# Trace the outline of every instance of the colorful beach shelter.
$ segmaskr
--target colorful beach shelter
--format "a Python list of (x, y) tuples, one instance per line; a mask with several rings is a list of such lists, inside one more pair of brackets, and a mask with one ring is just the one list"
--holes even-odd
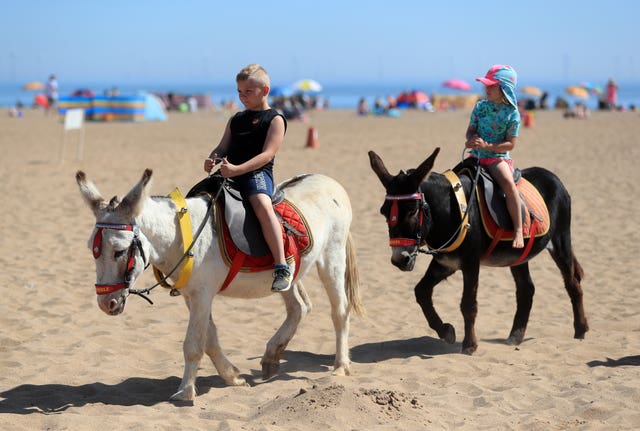
[(153, 94), (145, 92), (141, 94), (144, 95), (145, 100), (144, 115), (144, 121), (167, 121), (167, 115), (166, 108), (161, 100)]

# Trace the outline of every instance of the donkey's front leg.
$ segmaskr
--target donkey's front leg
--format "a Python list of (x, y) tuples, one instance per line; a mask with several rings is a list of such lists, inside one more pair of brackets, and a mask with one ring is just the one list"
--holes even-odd
[(190, 313), (187, 331), (183, 345), (183, 351), (185, 362), (183, 378), (177, 392), (170, 397), (174, 400), (193, 400), (196, 395), (195, 381), (199, 364), (204, 352), (205, 345), (211, 310), (212, 295), (199, 292), (193, 292), (188, 295), (183, 293), (184, 298)]
[(477, 294), (480, 262), (476, 263), (467, 265), (463, 270), (463, 294), (460, 307), (464, 319), (465, 329), (465, 336), (462, 345), (462, 353), (471, 355), (477, 350), (477, 341), (475, 331), (475, 322), (477, 314)]
[(447, 267), (442, 265), (434, 259), (431, 262), (425, 274), (415, 287), (414, 290), (416, 300), (421, 307), (430, 327), (437, 332), (439, 338), (444, 340), (448, 343), (454, 343), (456, 338), (454, 327), (448, 323), (443, 323), (433, 305), (432, 295), (434, 286), (455, 272)]

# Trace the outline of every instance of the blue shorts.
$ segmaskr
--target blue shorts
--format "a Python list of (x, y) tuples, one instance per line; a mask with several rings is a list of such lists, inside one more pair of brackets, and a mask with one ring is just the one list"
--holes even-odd
[(244, 199), (250, 196), (261, 193), (268, 195), (269, 197), (273, 197), (274, 187), (274, 180), (271, 172), (264, 170), (254, 171), (240, 176), (234, 179)]

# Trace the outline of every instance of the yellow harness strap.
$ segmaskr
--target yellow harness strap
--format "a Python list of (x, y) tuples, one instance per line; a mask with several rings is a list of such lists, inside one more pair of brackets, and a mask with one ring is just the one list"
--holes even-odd
[(467, 208), (467, 203), (463, 188), (459, 178), (452, 170), (446, 170), (443, 174), (451, 184), (459, 207), (461, 219), (461, 228), (455, 241), (447, 247), (441, 250), (441, 252), (450, 252), (456, 249), (461, 245), (465, 238), (469, 228), (468, 219), (468, 214), (465, 215)]
[(183, 242), (183, 251), (186, 255), (184, 261), (180, 274), (176, 283), (172, 286), (166, 282), (161, 282), (164, 275), (159, 269), (154, 266), (153, 271), (156, 281), (160, 282), (163, 287), (179, 290), (187, 284), (191, 275), (193, 267), (193, 253), (187, 251), (192, 244), (193, 240), (193, 236), (190, 215), (187, 206), (186, 201), (177, 187), (169, 194), (169, 196), (178, 207), (177, 212), (180, 230)]

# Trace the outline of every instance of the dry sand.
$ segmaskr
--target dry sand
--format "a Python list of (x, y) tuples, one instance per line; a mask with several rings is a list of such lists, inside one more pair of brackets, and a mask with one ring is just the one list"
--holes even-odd
[[(422, 255), (413, 273), (403, 273), (391, 266), (385, 222), (378, 212), (385, 192), (368, 165), (367, 150), (374, 149), (392, 172), (417, 166), (437, 146), (443, 147), (434, 169), (440, 173), (460, 160), (469, 111), (443, 113), (405, 112), (401, 118), (360, 118), (350, 111), (312, 112), (308, 123), (291, 123), (275, 167), (278, 181), (303, 172), (320, 172), (338, 179), (351, 195), (355, 218), (352, 229), (358, 250), (362, 297), (370, 318), (352, 320), (350, 339), (353, 376), (332, 377), (334, 338), (327, 297), (314, 275), (305, 284), (315, 306), (288, 347), (278, 376), (266, 382), (260, 378), (260, 360), (266, 342), (283, 320), (284, 310), (277, 294), (262, 300), (215, 299), (213, 309), (224, 351), (250, 382), (250, 387), (227, 387), (207, 358), (202, 361), (197, 383), (199, 394), (192, 405), (167, 402), (179, 383), (183, 368), (182, 345), (188, 314), (182, 300), (154, 290), (154, 307), (133, 296), (122, 316), (108, 317), (97, 308), (93, 286), (95, 274), (93, 258), (86, 245), (95, 219), (81, 200), (73, 175), (79, 168), (88, 173), (106, 197), (127, 192), (147, 167), (154, 169), (153, 194), (166, 194), (176, 185), (184, 191), (203, 177), (202, 161), (221, 136), (226, 119), (219, 111), (172, 115), (166, 123), (120, 124), (87, 124), (84, 161), (75, 162), (71, 146), (63, 163), (58, 162), (63, 126), (40, 112), (28, 112), (22, 120), (0, 115), (2, 230), (0, 237), (0, 282), (3, 290), (0, 309), (0, 429), (13, 430), (149, 430), (330, 430), (517, 429), (527, 430), (602, 429), (639, 429), (640, 421), (640, 334), (638, 194), (640, 118), (637, 113), (594, 113), (589, 120), (565, 120), (560, 111), (536, 113), (534, 128), (524, 129), (514, 155), (518, 167), (541, 165), (557, 173), (572, 194), (574, 249), (585, 271), (584, 299), (591, 330), (582, 341), (573, 339), (571, 307), (559, 273), (548, 254), (538, 256), (530, 265), (537, 290), (526, 339), (518, 348), (505, 344), (515, 309), (514, 287), (508, 269), (481, 270), (477, 332), (480, 347), (473, 357), (460, 354), (460, 340), (451, 346), (437, 339), (415, 302), (413, 288), (431, 259)], [(458, 273), (436, 288), (434, 301), (441, 316), (463, 333), (459, 304), (463, 285)], [(317, 128), (320, 147), (304, 148), (309, 125)], [(153, 275), (147, 270), (137, 287), (151, 285)]]

